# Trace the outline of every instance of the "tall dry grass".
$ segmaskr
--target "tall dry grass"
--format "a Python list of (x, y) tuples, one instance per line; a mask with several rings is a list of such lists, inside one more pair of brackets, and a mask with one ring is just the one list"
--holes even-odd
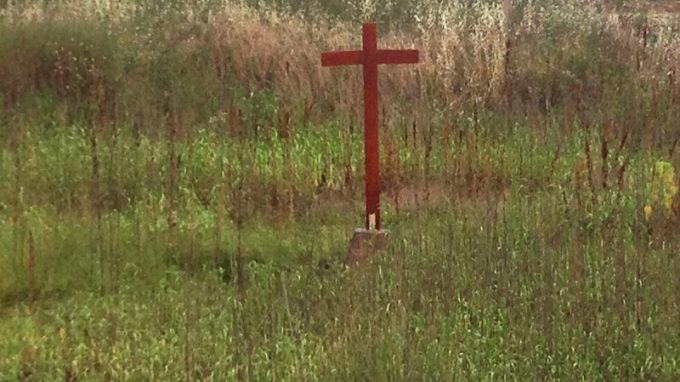
[[(71, 2), (47, 6), (33, 4), (3, 7), (0, 71), (5, 116), (20, 105), (29, 115), (41, 98), (61, 105), (61, 120), (95, 119), (104, 114), (123, 123), (143, 125), (152, 131), (181, 108), (180, 122), (189, 126), (229, 112), (229, 108), (240, 96), (232, 91), (240, 88), (246, 93), (265, 90), (275, 93), (282, 110), (320, 120), (332, 115), (356, 120), (361, 111), (361, 73), (351, 68), (321, 69), (318, 54), (325, 50), (360, 48), (360, 20), (376, 15), (375, 2), (352, 20), (336, 19), (311, 8), (296, 13), (269, 7), (257, 10), (241, 2), (196, 1), (192, 6), (160, 2), (143, 5), (127, 2)], [(385, 47), (420, 48), (423, 62), (415, 67), (394, 67), (381, 69), (382, 103), (387, 124), (412, 124), (417, 110), (437, 110), (448, 118), (475, 108), (519, 115), (566, 109), (576, 112), (606, 112), (619, 119), (627, 119), (631, 104), (649, 113), (657, 102), (676, 102), (678, 90), (678, 37), (673, 31), (674, 21), (609, 11), (592, 1), (522, 3), (477, 1), (470, 3), (422, 3), (395, 28), (395, 19), (382, 24), (380, 44)], [(671, 124), (669, 115), (655, 115), (662, 126)], [(628, 97), (617, 96), (622, 90)]]

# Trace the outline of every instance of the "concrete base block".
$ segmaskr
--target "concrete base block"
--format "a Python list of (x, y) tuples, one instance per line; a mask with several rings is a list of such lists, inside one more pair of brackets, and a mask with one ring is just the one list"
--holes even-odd
[(387, 231), (382, 231), (361, 229), (357, 229), (355, 232), (350, 244), (344, 264), (348, 267), (353, 267), (361, 263), (371, 256), (381, 251), (384, 251), (387, 247), (389, 235)]

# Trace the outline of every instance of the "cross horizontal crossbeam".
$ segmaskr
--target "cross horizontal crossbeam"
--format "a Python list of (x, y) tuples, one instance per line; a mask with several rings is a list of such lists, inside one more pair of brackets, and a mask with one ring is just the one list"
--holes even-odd
[[(416, 50), (377, 50), (374, 57), (370, 58), (369, 64), (373, 63), (378, 64), (414, 64), (419, 62), (419, 52)], [(328, 52), (322, 54), (322, 66), (327, 67), (350, 65), (364, 65), (367, 63), (366, 56), (363, 51), (341, 51), (337, 52)]]

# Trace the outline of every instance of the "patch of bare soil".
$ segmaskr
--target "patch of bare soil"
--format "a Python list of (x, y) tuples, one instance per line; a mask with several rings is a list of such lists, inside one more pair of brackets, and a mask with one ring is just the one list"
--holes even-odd
[(680, 1), (674, 0), (652, 0), (644, 2), (646, 7), (649, 12), (657, 14), (680, 14)]
[(478, 185), (481, 187), (474, 187), (455, 185), (449, 185), (443, 182), (433, 182), (431, 183), (409, 184), (386, 190), (385, 195), (385, 202), (393, 206), (398, 209), (411, 210), (416, 210), (422, 208), (427, 208), (436, 207), (453, 203), (457, 204), (463, 202), (474, 202), (478, 200), (486, 200), (490, 199), (499, 201), (505, 199), (509, 190), (505, 185), (492, 187), (487, 185)]

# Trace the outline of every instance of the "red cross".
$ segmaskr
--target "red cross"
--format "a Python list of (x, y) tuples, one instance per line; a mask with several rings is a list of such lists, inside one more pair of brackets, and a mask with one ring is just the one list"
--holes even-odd
[(375, 23), (368, 23), (363, 25), (363, 50), (358, 51), (322, 52), (322, 66), (359, 65), (363, 65), (364, 83), (364, 115), (365, 173), (366, 223), (367, 230), (381, 229), (380, 210), (380, 193), (378, 107), (378, 64), (414, 64), (419, 62), (419, 52), (415, 50), (385, 50), (377, 48), (377, 27)]

